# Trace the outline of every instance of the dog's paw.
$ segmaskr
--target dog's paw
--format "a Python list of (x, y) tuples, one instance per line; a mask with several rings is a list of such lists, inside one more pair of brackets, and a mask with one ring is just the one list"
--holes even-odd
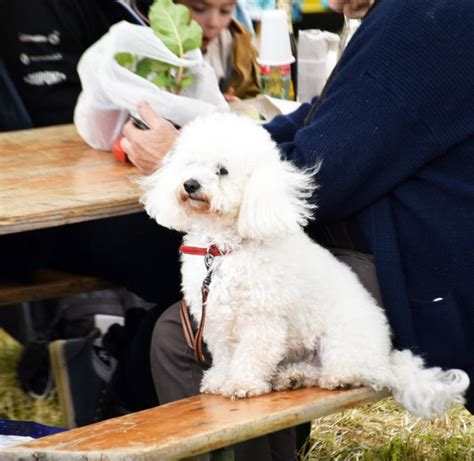
[(201, 393), (216, 394), (220, 394), (224, 393), (221, 390), (226, 380), (227, 376), (219, 370), (218, 370), (212, 368), (206, 371), (201, 382), (200, 391)]
[(355, 387), (359, 387), (363, 385), (359, 380), (348, 377), (340, 377), (324, 375), (319, 378), (318, 383), (319, 387), (330, 390), (341, 389), (347, 389)]
[(249, 397), (253, 397), (268, 393), (273, 389), (270, 383), (263, 381), (244, 381), (240, 380), (238, 381), (231, 381), (227, 383), (223, 386), (221, 390), (222, 395), (226, 396), (232, 399), (240, 399)]
[(201, 393), (206, 394), (222, 394), (221, 387), (212, 385), (201, 383), (200, 390)]
[(280, 391), (297, 389), (303, 387), (309, 387), (318, 386), (319, 382), (319, 369), (307, 363), (298, 363), (296, 364), (292, 364), (278, 369), (276, 376), (272, 379), (272, 388), (275, 390)]
[(303, 380), (299, 377), (285, 377), (277, 376), (272, 382), (272, 389), (279, 391), (292, 390), (297, 389), (303, 387)]

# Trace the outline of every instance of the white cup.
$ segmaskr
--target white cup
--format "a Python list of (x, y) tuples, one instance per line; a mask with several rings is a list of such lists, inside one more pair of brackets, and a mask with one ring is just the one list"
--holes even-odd
[(261, 65), (266, 66), (278, 66), (292, 63), (296, 60), (292, 54), (288, 26), (288, 19), (285, 10), (275, 9), (277, 10), (265, 10), (262, 12), (259, 56), (256, 61)]

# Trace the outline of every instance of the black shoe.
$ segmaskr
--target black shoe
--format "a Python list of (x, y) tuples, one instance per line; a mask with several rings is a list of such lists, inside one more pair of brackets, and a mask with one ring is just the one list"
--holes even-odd
[(101, 346), (101, 337), (97, 338), (77, 338), (65, 340), (57, 340), (50, 343), (49, 352), (54, 379), (58, 393), (59, 401), (65, 422), (69, 428), (82, 426), (106, 419), (115, 415), (111, 409), (112, 405), (112, 399), (109, 390), (109, 383), (116, 366), (116, 360)]

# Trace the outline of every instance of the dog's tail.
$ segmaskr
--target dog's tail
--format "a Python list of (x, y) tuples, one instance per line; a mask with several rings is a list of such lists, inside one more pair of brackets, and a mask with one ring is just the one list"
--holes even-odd
[(469, 377), (464, 371), (457, 369), (444, 370), (436, 367), (426, 368), (421, 357), (415, 355), (409, 350), (398, 351), (394, 350), (390, 356), (392, 381), (389, 385), (393, 393), (395, 400), (415, 416), (430, 418), (434, 415), (441, 416), (453, 404), (464, 404), (464, 399), (463, 395), (469, 386)]

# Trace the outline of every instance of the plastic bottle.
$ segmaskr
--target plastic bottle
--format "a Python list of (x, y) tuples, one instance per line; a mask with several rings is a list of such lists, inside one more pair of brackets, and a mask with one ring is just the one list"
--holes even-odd
[(285, 11), (280, 9), (274, 10), (267, 10), (262, 13), (262, 21), (260, 43), (260, 52), (257, 61), (260, 65), (261, 70), (260, 83), (262, 93), (282, 99), (294, 99), (294, 93), (291, 76), (291, 65), (295, 60), (292, 52), (288, 27), (287, 15)]
[(269, 96), (284, 99), (291, 99), (291, 93), (295, 91), (292, 89), (291, 64), (282, 64), (284, 65), (274, 66), (261, 65), (260, 70), (260, 82), (261, 92)]

